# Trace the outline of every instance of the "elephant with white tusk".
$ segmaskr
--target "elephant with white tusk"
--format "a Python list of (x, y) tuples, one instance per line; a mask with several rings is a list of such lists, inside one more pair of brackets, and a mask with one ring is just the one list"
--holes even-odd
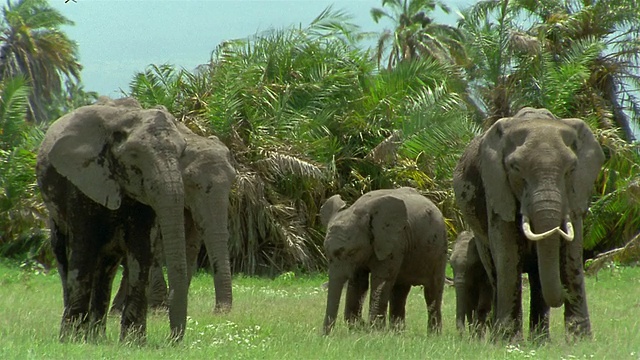
[(549, 338), (549, 308), (564, 306), (565, 324), (568, 335), (590, 336), (590, 323), (584, 284), (582, 224), (583, 217), (588, 208), (595, 181), (604, 161), (603, 151), (586, 123), (579, 119), (559, 119), (546, 109), (523, 108), (513, 117), (500, 119), (468, 145), (454, 172), (454, 189), (457, 203), (466, 221), (474, 232), (480, 257), (496, 292), (493, 317), (494, 330), (508, 338), (519, 338), (522, 330), (521, 273), (528, 272), (531, 288), (530, 335), (535, 338)]

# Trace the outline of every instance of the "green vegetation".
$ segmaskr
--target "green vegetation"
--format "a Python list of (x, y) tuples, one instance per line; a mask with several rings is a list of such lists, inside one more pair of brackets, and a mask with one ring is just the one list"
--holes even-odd
[[(4, 309), (0, 322), (0, 358), (5, 359), (83, 359), (90, 358), (113, 359), (131, 358), (142, 359), (200, 359), (204, 358), (263, 359), (337, 359), (364, 358), (445, 359), (637, 359), (640, 354), (640, 319), (635, 314), (640, 304), (637, 294), (640, 278), (640, 268), (612, 267), (586, 280), (594, 339), (570, 344), (565, 341), (561, 309), (553, 309), (551, 315), (551, 343), (537, 346), (529, 342), (513, 345), (459, 337), (455, 325), (455, 293), (453, 287), (446, 287), (443, 302), (443, 333), (437, 336), (426, 336), (426, 311), (421, 289), (414, 288), (408, 299), (406, 330), (400, 333), (387, 330), (375, 331), (364, 329), (350, 330), (340, 321), (330, 336), (321, 336), (321, 330), (326, 294), (321, 285), (327, 278), (322, 276), (297, 276), (293, 273), (285, 273), (274, 279), (236, 276), (234, 280), (234, 310), (223, 316), (212, 315), (213, 289), (211, 276), (202, 272), (195, 277), (190, 289), (189, 324), (183, 343), (171, 346), (164, 341), (169, 329), (166, 313), (154, 313), (149, 315), (147, 347), (123, 346), (118, 342), (119, 317), (110, 315), (107, 327), (108, 338), (98, 346), (91, 344), (62, 344), (57, 341), (58, 328), (62, 309), (59, 278), (55, 272), (44, 274), (38, 271), (23, 269), (0, 263), (0, 308)], [(525, 303), (525, 320), (528, 308)]]
[(59, 28), (64, 25), (70, 25), (74, 23), (63, 16), (56, 10), (48, 5), (48, 0), (20, 0), (14, 1), (8, 0), (0, 19), (0, 81), (22, 75), (31, 82), (31, 91), (27, 111), (27, 119), (39, 123), (56, 119), (50, 117), (51, 103), (63, 90), (63, 80), (79, 81), (82, 67), (77, 60), (77, 44), (68, 38)]
[[(640, 229), (639, 154), (632, 129), (639, 121), (640, 9), (631, 0), (599, 1), (587, 5), (580, 1), (483, 1), (461, 11), (463, 17), (456, 27), (436, 23), (433, 11), (451, 11), (443, 1), (409, 0), (382, 1), (379, 8), (370, 9), (373, 20), (390, 19), (395, 25), (379, 34), (363, 34), (346, 13), (328, 8), (307, 26), (272, 30), (244, 39), (228, 40), (213, 49), (210, 61), (191, 72), (171, 64), (151, 64), (146, 71), (133, 75), (128, 93), (146, 106), (165, 105), (177, 118), (202, 135), (218, 135), (232, 151), (239, 175), (231, 200), (230, 227), (233, 270), (238, 273), (273, 275), (288, 271), (316, 272), (326, 269), (322, 248), (323, 232), (316, 215), (324, 198), (338, 192), (349, 202), (370, 190), (408, 185), (417, 188), (443, 209), (451, 239), (465, 226), (454, 203), (451, 182), (453, 168), (469, 140), (495, 119), (511, 115), (522, 106), (546, 107), (559, 116), (583, 118), (591, 125), (607, 156), (585, 224), (585, 246), (589, 256), (625, 245)], [(50, 8), (45, 0), (8, 0), (0, 19), (0, 188), (0, 256), (54, 266), (47, 244), (46, 215), (34, 180), (35, 153), (42, 135), (41, 126), (79, 106), (93, 102), (99, 95), (82, 87), (76, 44), (58, 29), (72, 22)], [(367, 49), (362, 39), (378, 39), (375, 47)], [(616, 259), (629, 264), (639, 260), (634, 256)]]

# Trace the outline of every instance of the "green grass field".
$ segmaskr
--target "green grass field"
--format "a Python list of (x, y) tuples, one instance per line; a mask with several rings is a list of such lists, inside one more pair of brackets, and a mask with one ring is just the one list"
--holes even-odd
[[(597, 278), (588, 278), (587, 286), (594, 339), (570, 344), (565, 341), (561, 309), (552, 309), (551, 343), (536, 345), (525, 341), (517, 345), (501, 344), (459, 336), (455, 328), (455, 295), (453, 287), (446, 287), (443, 302), (443, 333), (436, 336), (426, 335), (426, 309), (420, 289), (414, 287), (408, 301), (406, 330), (399, 332), (390, 331), (350, 330), (340, 321), (329, 337), (320, 335), (327, 294), (320, 285), (327, 279), (323, 276), (301, 277), (288, 273), (274, 279), (235, 277), (234, 282), (234, 309), (227, 315), (213, 315), (213, 282), (209, 274), (199, 274), (194, 280), (190, 290), (188, 329), (182, 344), (168, 345), (164, 338), (170, 333), (166, 313), (149, 313), (147, 346), (119, 344), (119, 317), (110, 317), (107, 327), (108, 339), (98, 344), (74, 343), (60, 344), (57, 339), (62, 305), (61, 285), (57, 273), (44, 274), (0, 263), (0, 359), (271, 359), (556, 359), (640, 359), (640, 268), (614, 267), (600, 272)], [(529, 319), (525, 302), (525, 325)]]

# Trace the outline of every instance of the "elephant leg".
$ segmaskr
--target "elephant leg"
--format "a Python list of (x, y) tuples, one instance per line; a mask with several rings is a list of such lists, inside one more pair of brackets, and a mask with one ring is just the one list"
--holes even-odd
[[(458, 330), (464, 330), (464, 322), (466, 318), (466, 320), (471, 334), (475, 334), (477, 330), (478, 326), (478, 317), (477, 310), (480, 290), (476, 283), (467, 283), (465, 287), (464, 295), (462, 298), (462, 309), (461, 314), (462, 318), (462, 329)], [(471, 281), (474, 279), (468, 279)]]
[(105, 255), (101, 256), (94, 275), (89, 316), (90, 328), (90, 337), (94, 339), (105, 338), (106, 334), (106, 323), (107, 311), (109, 306), (113, 281), (116, 272), (121, 260), (120, 255)]
[(549, 339), (550, 335), (549, 330), (549, 316), (550, 308), (546, 303), (543, 297), (539, 274), (537, 270), (537, 266), (533, 266), (529, 272), (530, 296), (530, 308), (529, 335), (530, 339), (534, 341), (545, 340)]
[(133, 205), (133, 213), (137, 215), (128, 221), (125, 237), (127, 246), (125, 272), (127, 276), (127, 286), (121, 322), (121, 329), (120, 340), (123, 341), (130, 336), (136, 342), (144, 343), (146, 335), (147, 297), (147, 290), (149, 279), (149, 271), (153, 256), (151, 247), (150, 230), (153, 225), (154, 213), (149, 207), (137, 203)]
[(435, 272), (435, 275), (430, 278), (424, 286), (424, 295), (427, 307), (428, 315), (428, 332), (433, 333), (440, 333), (442, 326), (442, 316), (441, 309), (445, 277), (445, 263), (439, 270)]
[(348, 283), (345, 302), (344, 317), (348, 324), (353, 325), (362, 321), (362, 310), (364, 302), (369, 286), (369, 271), (365, 268), (360, 268), (355, 271)]
[(500, 220), (494, 220), (490, 230), (490, 245), (493, 262), (496, 268), (496, 308), (494, 314), (494, 327), (495, 335), (510, 340), (517, 340), (522, 337), (522, 268), (519, 245), (517, 241), (519, 237), (513, 224), (504, 222)]
[(65, 308), (68, 306), (69, 300), (68, 287), (67, 283), (68, 269), (67, 246), (69, 240), (67, 236), (63, 234), (53, 220), (50, 220), (51, 236), (51, 244), (54, 255), (57, 261), (57, 265), (58, 273), (61, 279), (63, 294), (63, 304)]
[(127, 287), (121, 321), (121, 329), (120, 340), (124, 341), (130, 337), (136, 342), (144, 342), (146, 332), (147, 298), (146, 294), (149, 275), (148, 268), (141, 264), (140, 258), (128, 253), (126, 260)]
[(493, 298), (493, 290), (491, 286), (488, 281), (487, 281), (479, 286), (479, 292), (477, 305), (476, 312), (476, 324), (477, 322), (476, 334), (479, 336), (483, 336), (487, 323), (488, 318), (491, 311), (492, 304)]
[(66, 277), (63, 283), (66, 289), (65, 294), (66, 302), (63, 314), (60, 336), (61, 341), (72, 340), (86, 340), (89, 328), (89, 315), (94, 278), (97, 268), (100, 264), (100, 249), (109, 235), (102, 231), (103, 227), (88, 221), (84, 222), (79, 219), (73, 222), (74, 236), (69, 238), (66, 257), (68, 259)]
[(583, 245), (582, 237), (583, 233), (582, 220), (583, 219), (579, 218), (573, 221), (575, 234), (573, 242), (564, 242), (561, 248), (561, 280), (567, 290), (566, 300), (564, 302), (564, 317), (566, 334), (570, 337), (591, 337), (591, 331), (584, 279), (583, 262)]
[(386, 315), (389, 301), (394, 281), (395, 280), (380, 276), (377, 272), (372, 271), (370, 296), (369, 317), (371, 324), (376, 327), (383, 327), (386, 322)]
[(168, 309), (167, 294), (168, 296), (168, 289), (161, 264), (154, 263), (151, 267), (150, 271), (150, 275), (148, 296), (148, 300), (149, 306), (153, 309)]
[(188, 276), (189, 284), (197, 269), (197, 265), (198, 256), (202, 247), (203, 243), (203, 237), (197, 229), (191, 215), (189, 211), (185, 210), (185, 236), (187, 240), (186, 243), (186, 251), (188, 271)]
[(405, 310), (406, 306), (406, 301), (412, 285), (402, 284), (397, 283), (393, 286), (389, 306), (390, 322), (393, 327), (399, 329), (404, 327), (406, 312)]
[[(150, 272), (150, 276), (148, 290), (147, 294), (149, 307), (153, 309), (168, 309), (168, 287), (165, 279), (163, 270), (164, 258), (164, 251), (158, 225), (157, 222), (151, 230), (152, 248), (153, 257)], [(185, 235), (188, 236), (187, 230), (185, 228)], [(190, 282), (189, 270), (188, 272), (188, 278)], [(187, 254), (189, 253), (189, 249), (187, 246)], [(188, 262), (186, 266), (190, 266)]]

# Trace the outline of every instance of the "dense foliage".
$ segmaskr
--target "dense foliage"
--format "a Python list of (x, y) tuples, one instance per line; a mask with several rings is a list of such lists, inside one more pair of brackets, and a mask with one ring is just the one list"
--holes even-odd
[[(369, 190), (407, 185), (417, 188), (443, 209), (452, 239), (465, 226), (453, 201), (451, 172), (468, 141), (498, 118), (511, 115), (523, 106), (546, 107), (561, 117), (581, 117), (590, 124), (608, 156), (586, 222), (586, 248), (597, 252), (621, 246), (638, 233), (640, 222), (638, 164), (640, 160), (633, 130), (640, 117), (638, 62), (640, 58), (640, 10), (629, 0), (581, 2), (577, 1), (481, 1), (464, 10), (457, 28), (438, 24), (432, 19), (435, 9), (450, 10), (440, 1), (382, 1), (381, 8), (370, 11), (375, 21), (383, 17), (395, 20), (396, 27), (375, 35), (378, 44), (369, 50), (361, 40), (367, 38), (345, 13), (328, 8), (308, 26), (273, 30), (244, 39), (226, 41), (213, 50), (210, 61), (191, 71), (171, 65), (150, 65), (146, 71), (134, 75), (129, 93), (146, 106), (162, 105), (201, 135), (218, 135), (233, 152), (239, 174), (231, 199), (230, 227), (233, 270), (250, 274), (277, 273), (286, 270), (312, 271), (324, 268), (323, 232), (316, 215), (324, 198), (339, 192), (349, 203)], [(15, 110), (0, 113), (3, 168), (0, 179), (5, 190), (0, 227), (2, 243), (11, 243), (21, 236), (33, 237), (41, 228), (42, 207), (33, 183), (33, 150), (39, 141), (31, 126), (24, 127), (29, 89), (12, 80), (3, 79), (2, 90), (16, 95), (11, 104), (2, 96), (2, 108), (10, 106)], [(93, 100), (98, 94), (87, 92), (78, 84), (71, 81), (47, 108), (52, 118)]]

